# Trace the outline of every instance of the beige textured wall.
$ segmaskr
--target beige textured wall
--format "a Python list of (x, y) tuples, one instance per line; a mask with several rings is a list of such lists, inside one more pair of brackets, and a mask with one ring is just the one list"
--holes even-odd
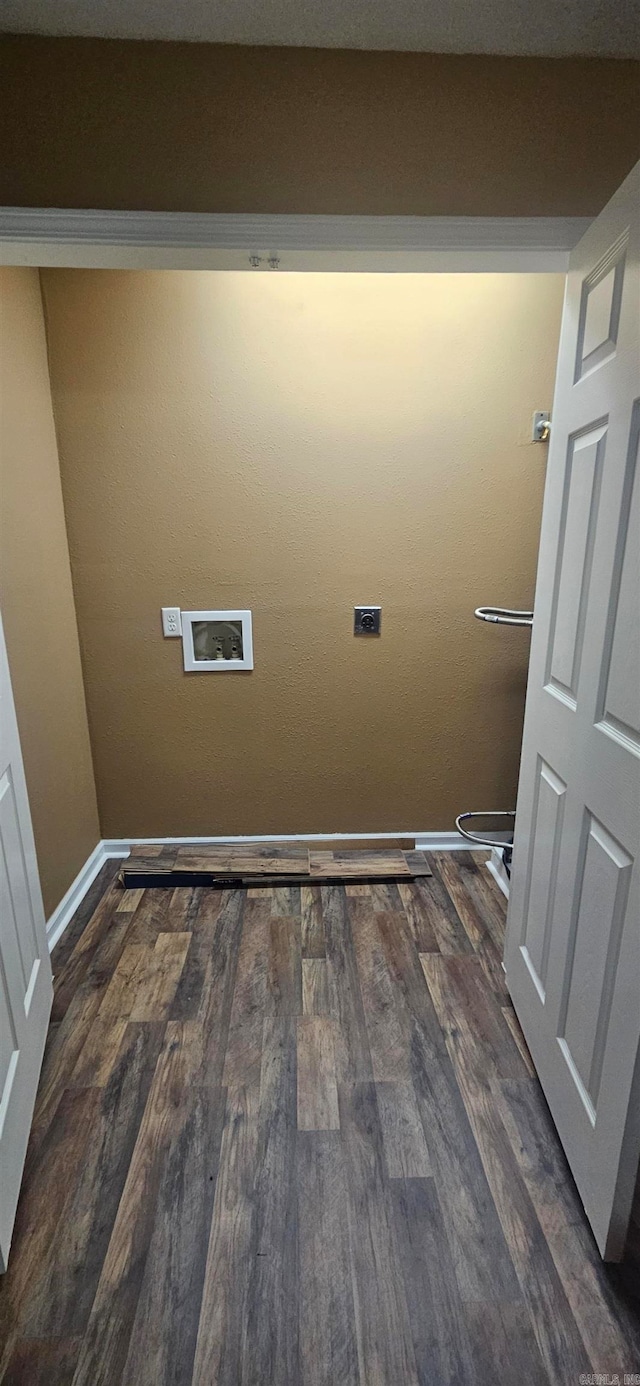
[(49, 385), (42, 303), (37, 269), (4, 269), (0, 269), (0, 600), (32, 816), (46, 915), (52, 913), (100, 837), (54, 426)]
[[(47, 270), (43, 273), (54, 402), (102, 823), (105, 836), (447, 829), (462, 809), (514, 802), (528, 651), (528, 633), (482, 626), (471, 615), (480, 602), (528, 606), (532, 600), (546, 449), (529, 443), (532, 411), (551, 403), (563, 287), (562, 276), (295, 275)], [(183, 674), (180, 641), (161, 638), (160, 606), (251, 607), (254, 614), (255, 671), (250, 674)], [(360, 601), (383, 604), (382, 639), (354, 639), (351, 608)]]
[(0, 204), (200, 211), (523, 216), (528, 215), (596, 215), (640, 156), (640, 63), (593, 59), (531, 59), (45, 38), (13, 35), (0, 43), (0, 110), (3, 126)]

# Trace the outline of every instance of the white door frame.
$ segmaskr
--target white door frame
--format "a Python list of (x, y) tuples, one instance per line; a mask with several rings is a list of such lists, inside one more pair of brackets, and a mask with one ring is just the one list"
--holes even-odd
[(589, 226), (591, 218), (515, 218), (214, 214), (2, 207), (0, 211), (0, 264), (56, 267), (146, 269), (200, 269), (308, 271), (497, 273), (567, 272), (569, 252)]

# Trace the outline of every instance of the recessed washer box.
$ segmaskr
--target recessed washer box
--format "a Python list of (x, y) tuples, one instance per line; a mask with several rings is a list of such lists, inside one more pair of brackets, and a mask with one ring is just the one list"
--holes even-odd
[(182, 634), (184, 669), (190, 672), (229, 672), (253, 669), (252, 616), (250, 610), (200, 610), (196, 611), (182, 611)]

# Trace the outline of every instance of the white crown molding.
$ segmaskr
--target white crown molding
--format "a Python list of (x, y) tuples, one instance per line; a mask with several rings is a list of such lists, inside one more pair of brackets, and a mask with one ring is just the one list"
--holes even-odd
[(448, 272), (535, 272), (566, 271), (569, 252), (590, 224), (589, 218), (524, 218), (279, 215), (156, 212), (0, 207), (0, 264), (83, 267), (251, 269), (250, 256), (260, 259), (255, 272), (269, 271), (269, 257), (277, 256), (279, 270), (326, 270)]

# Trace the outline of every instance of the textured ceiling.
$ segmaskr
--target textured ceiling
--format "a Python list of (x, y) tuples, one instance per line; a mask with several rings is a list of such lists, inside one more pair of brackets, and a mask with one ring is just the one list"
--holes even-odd
[(525, 0), (0, 0), (0, 29), (11, 32), (201, 41), (245, 44), (520, 55), (588, 55), (640, 57), (640, 9), (636, 0)]

